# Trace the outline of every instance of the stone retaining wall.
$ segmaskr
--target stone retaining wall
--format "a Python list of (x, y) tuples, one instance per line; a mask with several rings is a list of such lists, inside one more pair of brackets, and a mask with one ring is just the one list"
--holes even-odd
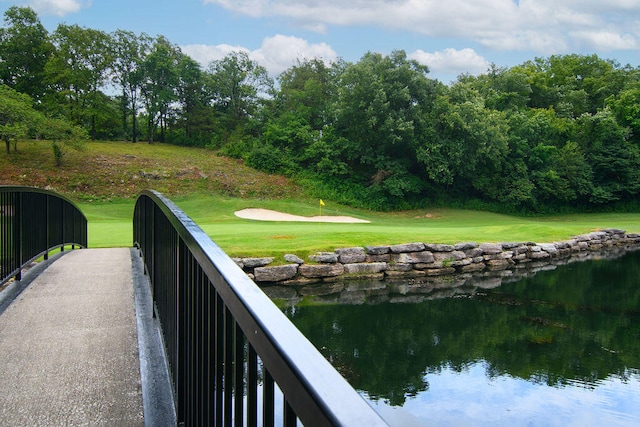
[(234, 258), (235, 262), (261, 287), (295, 287), (300, 292), (311, 292), (316, 295), (340, 292), (339, 287), (343, 281), (356, 279), (374, 281), (403, 280), (407, 279), (416, 280), (443, 277), (450, 283), (460, 277), (504, 271), (534, 264), (538, 268), (572, 258), (584, 258), (592, 253), (640, 247), (640, 234), (627, 234), (624, 230), (608, 229), (578, 236), (566, 241), (541, 244), (530, 242), (477, 243), (467, 242), (454, 245), (421, 243), (420, 242), (388, 246), (376, 246), (340, 248), (332, 252), (325, 252), (309, 255), (309, 263), (293, 254), (285, 255), (286, 265), (271, 265), (276, 258)]

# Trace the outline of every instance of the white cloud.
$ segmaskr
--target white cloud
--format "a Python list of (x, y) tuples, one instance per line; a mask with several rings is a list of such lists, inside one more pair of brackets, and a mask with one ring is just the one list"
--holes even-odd
[[(546, 53), (578, 47), (595, 48), (610, 47), (616, 49), (630, 49), (636, 46), (640, 37), (640, 28), (637, 24), (640, 0), (488, 0), (363, 0), (238, 0), (203, 0), (238, 13), (254, 17), (286, 17), (295, 25), (321, 32), (332, 26), (372, 25), (395, 30), (409, 31), (434, 37), (470, 38), (495, 49), (522, 50), (530, 49)], [(602, 33), (597, 37), (583, 37), (589, 33)]]
[(327, 43), (309, 44), (306, 40), (291, 36), (277, 35), (265, 38), (260, 48), (255, 51), (251, 52), (250, 56), (256, 61), (267, 68), (271, 74), (279, 74), (294, 65), (297, 60), (320, 59), (327, 63), (337, 60), (337, 54)]
[(91, 0), (87, 1), (73, 0), (29, 0), (29, 6), (33, 8), (38, 14), (45, 15), (53, 15), (61, 17), (69, 14), (79, 12), (82, 8), (91, 6)]
[(272, 76), (277, 75), (294, 65), (297, 60), (311, 59), (318, 58), (328, 63), (337, 60), (337, 54), (330, 46), (325, 43), (311, 44), (307, 41), (298, 37), (278, 35), (264, 39), (260, 48), (252, 51), (243, 47), (226, 45), (187, 45), (181, 47), (182, 51), (206, 67), (212, 61), (222, 59), (228, 54), (235, 51), (243, 51), (248, 53), (250, 58), (266, 68)]
[(638, 49), (638, 40), (633, 36), (629, 34), (622, 34), (611, 31), (604, 30), (602, 31), (595, 31), (591, 32), (583, 31), (572, 33), (576, 40), (582, 40), (587, 45), (600, 50), (621, 50)]
[(441, 51), (433, 52), (426, 52), (422, 50), (418, 50), (408, 55), (409, 58), (417, 61), (422, 64), (427, 65), (432, 73), (437, 74), (458, 75), (464, 73), (469, 73), (475, 75), (486, 72), (490, 65), (490, 62), (470, 48), (458, 50), (452, 48), (448, 48)]
[(249, 53), (249, 50), (240, 46), (233, 46), (225, 44), (215, 45), (194, 44), (190, 45), (181, 46), (182, 52), (198, 62), (204, 67), (207, 68), (210, 62), (219, 60), (223, 58), (231, 52), (239, 52), (241, 51)]

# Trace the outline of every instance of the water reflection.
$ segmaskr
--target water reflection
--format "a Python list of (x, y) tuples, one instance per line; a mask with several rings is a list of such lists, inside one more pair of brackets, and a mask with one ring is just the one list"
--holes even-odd
[(599, 381), (596, 387), (583, 388), (583, 383), (561, 387), (552, 387), (505, 375), (495, 378), (487, 379), (485, 362), (477, 362), (467, 367), (463, 373), (445, 369), (438, 375), (429, 375), (430, 391), (407, 400), (403, 406), (392, 406), (382, 400), (372, 401), (372, 406), (393, 426), (521, 426), (638, 426), (638, 407), (640, 400), (638, 389), (639, 374), (635, 372), (633, 383), (616, 378)]
[[(384, 294), (365, 285), (366, 301), (374, 304), (345, 305), (329, 304), (295, 306), (284, 309), (289, 317), (357, 389), (363, 393), (390, 422), (396, 425), (522, 425), (628, 425), (640, 423), (640, 285), (640, 252), (631, 252), (615, 260), (597, 260), (571, 264), (506, 283), (497, 288), (463, 285), (446, 288), (451, 298), (434, 299), (435, 288), (427, 291), (413, 283), (397, 284), (394, 293)], [(412, 304), (393, 304), (402, 295), (419, 296), (423, 302)], [(383, 302), (375, 299), (376, 293), (390, 296)], [(406, 285), (405, 294), (396, 291)], [(322, 298), (330, 301), (331, 295)]]

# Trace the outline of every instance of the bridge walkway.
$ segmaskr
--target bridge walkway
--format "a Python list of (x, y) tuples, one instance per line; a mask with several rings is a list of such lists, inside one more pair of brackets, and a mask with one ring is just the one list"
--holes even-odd
[(147, 353), (147, 348), (139, 346), (139, 327), (134, 300), (136, 274), (132, 264), (132, 250), (128, 248), (113, 249), (88, 249), (67, 251), (54, 262), (46, 261), (47, 265), (0, 315), (0, 425), (59, 426), (63, 425), (122, 426), (150, 425), (143, 408), (143, 392), (147, 360), (139, 357)]

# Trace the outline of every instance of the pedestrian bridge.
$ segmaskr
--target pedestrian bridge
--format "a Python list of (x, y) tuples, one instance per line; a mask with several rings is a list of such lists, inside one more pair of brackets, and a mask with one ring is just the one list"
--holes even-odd
[[(4, 288), (0, 293), (0, 425), (120, 425), (124, 426), (203, 425), (229, 426), (314, 425), (374, 426), (386, 424), (261, 291), (205, 233), (172, 202), (156, 192), (144, 191), (138, 198), (133, 216), (133, 248), (87, 249), (86, 219), (72, 202), (51, 192), (21, 187), (0, 187), (0, 283)], [(26, 272), (34, 260), (42, 260)]]

